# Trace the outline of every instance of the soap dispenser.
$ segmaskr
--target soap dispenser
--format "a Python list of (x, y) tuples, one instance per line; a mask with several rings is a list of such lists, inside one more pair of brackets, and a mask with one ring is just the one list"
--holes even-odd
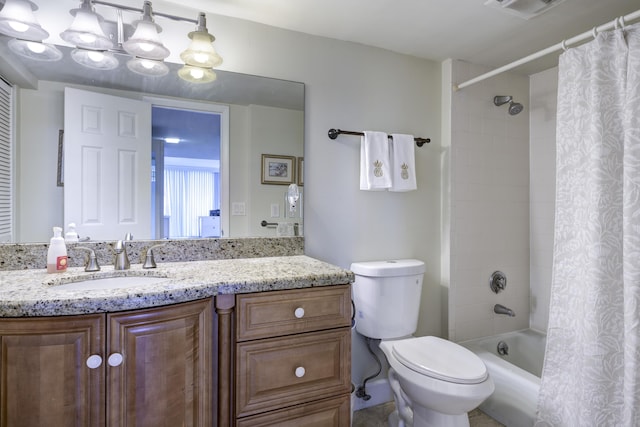
[(76, 224), (74, 223), (69, 223), (67, 228), (67, 232), (65, 234), (65, 239), (64, 237), (65, 242), (69, 243), (70, 242), (77, 242), (79, 241), (79, 237), (76, 231)]
[(54, 236), (51, 238), (48, 250), (47, 259), (47, 273), (61, 273), (66, 271), (68, 262), (65, 240), (62, 236), (62, 227), (53, 227)]

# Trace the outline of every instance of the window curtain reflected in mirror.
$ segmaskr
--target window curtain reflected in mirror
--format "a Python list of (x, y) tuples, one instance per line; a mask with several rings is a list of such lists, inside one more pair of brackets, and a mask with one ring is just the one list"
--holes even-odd
[(164, 215), (169, 223), (169, 238), (200, 237), (200, 217), (209, 215), (211, 210), (219, 209), (220, 196), (217, 191), (219, 179), (219, 173), (208, 169), (200, 168), (188, 168), (176, 166), (165, 166), (164, 175)]

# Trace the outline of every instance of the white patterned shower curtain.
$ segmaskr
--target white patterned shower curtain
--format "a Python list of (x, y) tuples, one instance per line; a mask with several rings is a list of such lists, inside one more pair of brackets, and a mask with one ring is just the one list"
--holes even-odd
[(548, 338), (538, 406), (538, 426), (611, 426), (640, 427), (640, 23), (629, 27), (598, 34), (595, 40), (561, 54), (559, 69), (557, 132), (557, 177), (554, 258)]

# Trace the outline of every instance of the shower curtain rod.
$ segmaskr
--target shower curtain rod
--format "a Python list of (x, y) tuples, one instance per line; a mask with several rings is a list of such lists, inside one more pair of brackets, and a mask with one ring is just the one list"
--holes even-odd
[[(332, 128), (328, 130), (328, 135), (330, 139), (334, 140), (341, 134), (361, 136), (364, 136), (364, 132), (352, 131), (337, 129)], [(431, 143), (431, 138), (426, 138), (414, 137), (415, 142), (418, 147), (422, 147), (426, 143)], [(388, 135), (388, 139), (392, 139), (392, 135)]]
[(578, 35), (530, 55), (486, 73), (466, 81), (462, 83), (453, 85), (453, 90), (456, 91), (512, 69), (529, 62), (542, 57), (559, 50), (567, 48), (567, 45), (574, 44), (595, 36), (599, 32), (609, 30), (619, 25), (624, 26), (626, 21), (633, 21), (640, 18), (640, 10), (628, 14), (617, 18), (612, 21), (597, 27)]

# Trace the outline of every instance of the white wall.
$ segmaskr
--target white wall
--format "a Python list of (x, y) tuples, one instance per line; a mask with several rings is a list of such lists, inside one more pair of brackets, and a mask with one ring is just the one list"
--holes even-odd
[(552, 269), (554, 233), (555, 187), (555, 131), (556, 127), (558, 71), (557, 67), (530, 76), (530, 193), (530, 231), (531, 253), (530, 269), (531, 295), (531, 328), (546, 332), (548, 324)]
[[(451, 94), (451, 115), (448, 130), (451, 136), (450, 163), (449, 235), (450, 243), (449, 273), (450, 278), (448, 323), (449, 339), (460, 341), (525, 328), (529, 325), (529, 124), (527, 108), (529, 104), (529, 78), (513, 74), (503, 74)], [(452, 82), (461, 82), (488, 71), (483, 67), (459, 61), (451, 61)], [(493, 104), (494, 95), (510, 95), (525, 106), (525, 111), (515, 116), (508, 115), (507, 105), (498, 107)], [(489, 277), (494, 270), (504, 271), (508, 282), (506, 290), (496, 295), (489, 288)], [(514, 310), (516, 317), (495, 314), (492, 307), (496, 304), (502, 304)]]

